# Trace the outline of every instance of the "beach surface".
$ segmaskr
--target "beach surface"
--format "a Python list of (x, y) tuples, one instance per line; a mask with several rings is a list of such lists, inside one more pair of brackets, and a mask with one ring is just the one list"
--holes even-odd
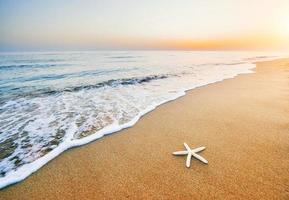
[[(241, 75), (235, 78), (212, 84), (189, 91), (187, 95), (176, 100), (160, 106), (155, 110), (146, 115), (133, 127), (105, 137), (84, 146), (68, 150), (50, 162), (41, 169), (20, 183), (5, 188), (0, 191), (0, 199), (6, 200), (45, 199), (289, 199), (289, 59), (257, 63), (256, 73)], [(184, 141), (192, 148), (202, 146), (207, 148), (200, 154), (210, 162), (206, 165), (193, 158), (190, 169), (185, 167), (185, 156), (173, 156), (172, 152), (184, 149)]]

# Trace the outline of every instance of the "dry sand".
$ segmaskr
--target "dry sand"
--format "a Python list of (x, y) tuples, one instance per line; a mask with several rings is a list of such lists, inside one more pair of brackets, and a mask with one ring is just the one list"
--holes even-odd
[[(289, 59), (259, 63), (255, 74), (241, 75), (236, 78), (192, 90), (185, 96), (177, 100), (161, 106), (141, 119), (134, 127), (106, 137), (84, 146), (67, 151), (21, 183), (11, 186), (0, 191), (0, 199), (10, 200), (27, 199), (159, 199), (289, 199)], [(187, 142), (192, 148), (203, 145), (208, 148), (200, 154), (210, 162), (206, 165), (193, 159), (190, 170), (185, 167), (185, 157), (177, 157), (172, 155), (172, 151), (184, 149), (183, 142)]]

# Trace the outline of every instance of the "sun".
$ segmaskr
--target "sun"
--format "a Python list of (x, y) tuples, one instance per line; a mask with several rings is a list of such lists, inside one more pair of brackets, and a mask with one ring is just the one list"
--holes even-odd
[(282, 35), (289, 38), (289, 16), (285, 16), (287, 17), (283, 17), (281, 21), (280, 19), (281, 24), (280, 22), (280, 28), (279, 28)]

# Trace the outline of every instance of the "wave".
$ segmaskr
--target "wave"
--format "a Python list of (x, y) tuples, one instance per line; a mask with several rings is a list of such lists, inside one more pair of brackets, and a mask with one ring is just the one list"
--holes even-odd
[(78, 91), (84, 89), (92, 89), (104, 87), (108, 86), (111, 87), (116, 87), (122, 85), (133, 85), (147, 83), (152, 81), (155, 80), (168, 78), (168, 75), (154, 75), (150, 76), (142, 77), (137, 77), (122, 79), (114, 79), (110, 80), (95, 84), (96, 85), (89, 85), (76, 87), (70, 88), (63, 90), (65, 92), (73, 92)]
[(107, 58), (114, 59), (128, 59), (135, 58), (139, 58), (142, 56), (110, 56)]
[[(28, 97), (33, 98), (48, 95), (54, 95), (59, 94), (65, 92), (77, 92), (83, 90), (95, 89), (105, 87), (115, 87), (129, 85), (144, 84), (156, 80), (167, 78), (174, 75), (149, 75), (151, 76), (139, 77), (135, 77), (119, 79), (113, 79), (101, 82), (94, 84), (84, 85), (71, 87), (67, 87), (63, 89), (46, 88), (35, 90), (35, 88), (25, 87), (15, 87), (11, 88), (6, 86), (1, 86), (0, 91), (6, 91), (10, 90), (9, 96), (4, 96), (0, 97), (0, 104), (3, 104), (8, 98), (13, 99), (17, 98)], [(14, 81), (34, 81), (46, 79), (47, 80), (52, 79), (50, 80), (62, 79), (67, 77), (69, 75), (52, 75), (51, 76), (47, 75), (34, 77), (30, 77), (29, 79), (21, 80), (18, 79)], [(96, 74), (101, 74), (104, 72), (97, 72), (93, 73), (89, 72), (82, 72), (80, 76), (85, 76), (85, 74), (92, 76)], [(115, 70), (110, 72), (115, 72)]]
[(48, 64), (44, 63), (46, 64), (18, 64), (6, 65), (2, 65), (0, 66), (0, 70), (16, 70), (25, 68), (26, 69), (30, 69), (43, 68), (60, 67), (71, 66), (71, 64)]

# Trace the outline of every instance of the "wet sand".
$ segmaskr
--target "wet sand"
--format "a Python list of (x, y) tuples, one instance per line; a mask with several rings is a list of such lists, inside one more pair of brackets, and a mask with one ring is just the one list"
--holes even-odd
[[(108, 136), (84, 146), (72, 149), (65, 152), (25, 180), (0, 191), (0, 199), (6, 200), (45, 199), (289, 199), (289, 59), (258, 63), (255, 74), (240, 75), (236, 78), (205, 86), (189, 91), (186, 96), (161, 106), (145, 116), (133, 127)], [(192, 147), (204, 146), (208, 148), (200, 154), (210, 162), (207, 166), (193, 158), (190, 169), (185, 167), (185, 156), (173, 156), (171, 152), (184, 149), (183, 142), (187, 143)]]

